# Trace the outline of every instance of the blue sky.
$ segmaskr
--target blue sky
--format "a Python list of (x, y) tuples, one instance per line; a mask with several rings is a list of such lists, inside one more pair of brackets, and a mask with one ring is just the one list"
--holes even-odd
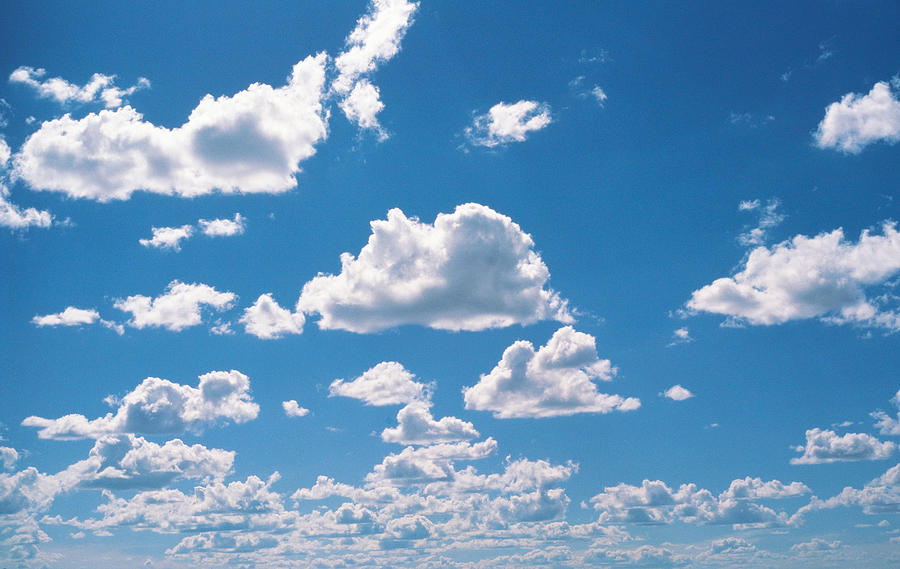
[(5, 7), (0, 94), (0, 236), (4, 255), (0, 421), (0, 562), (5, 567), (630, 567), (895, 567), (900, 560), (900, 326), (897, 143), (900, 139), (900, 7), (890, 2), (509, 4), (379, 0), (373, 3), (175, 3), (96, 5), (34, 2)]

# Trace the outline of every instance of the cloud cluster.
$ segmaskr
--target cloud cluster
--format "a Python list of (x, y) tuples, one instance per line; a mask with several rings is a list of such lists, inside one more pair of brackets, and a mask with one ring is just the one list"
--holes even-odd
[(739, 202), (739, 211), (759, 211), (759, 220), (757, 226), (748, 230), (737, 237), (739, 242), (742, 246), (758, 246), (764, 244), (768, 237), (769, 231), (784, 221), (785, 215), (779, 212), (780, 201), (777, 199), (769, 199), (764, 207), (758, 199)]
[[(891, 435), (896, 436), (900, 435), (900, 412), (895, 419), (883, 411), (879, 411), (872, 412), (872, 417), (877, 420), (876, 425), (882, 435)], [(900, 408), (900, 389), (892, 398), (891, 402), (894, 406)]]
[(66, 104), (71, 102), (88, 103), (101, 100), (106, 108), (114, 108), (123, 105), (123, 98), (131, 95), (138, 90), (151, 87), (148, 79), (140, 77), (135, 85), (122, 89), (114, 85), (115, 76), (94, 73), (87, 84), (79, 86), (59, 77), (45, 78), (46, 70), (40, 68), (36, 69), (28, 66), (21, 66), (12, 72), (9, 78), (9, 82), (23, 84), (35, 89), (40, 97), (53, 99), (60, 104)]
[(892, 454), (896, 445), (892, 442), (883, 442), (872, 436), (862, 433), (849, 433), (839, 436), (833, 431), (814, 428), (806, 431), (806, 444), (795, 447), (796, 452), (802, 452), (804, 456), (791, 458), (790, 464), (817, 464), (844, 461), (879, 460), (889, 458)]
[(305, 316), (299, 312), (293, 313), (279, 305), (274, 299), (271, 294), (267, 293), (258, 297), (254, 304), (246, 309), (238, 321), (244, 325), (246, 333), (251, 334), (261, 339), (277, 339), (287, 335), (302, 333), (305, 322)]
[[(552, 121), (549, 105), (535, 101), (521, 100), (515, 103), (509, 104), (501, 102), (490, 108), (488, 113), (476, 116), (472, 126), (466, 128), (465, 135), (470, 144), (491, 148), (512, 142), (524, 142), (530, 132), (538, 131), (549, 125)], [(606, 98), (601, 88), (599, 93), (593, 93), (601, 104)]]
[(35, 315), (32, 319), (32, 323), (39, 327), (50, 327), (63, 326), (70, 327), (74, 326), (91, 325), (98, 322), (105, 327), (113, 330), (122, 335), (124, 332), (123, 326), (114, 322), (102, 319), (96, 309), (85, 309), (69, 306), (61, 312), (44, 315)]
[(372, 235), (357, 257), (347, 253), (341, 255), (341, 272), (337, 275), (320, 275), (305, 284), (297, 304), (297, 311), (319, 314), (318, 326), (323, 329), (342, 329), (360, 333), (374, 332), (401, 325), (416, 324), (438, 329), (474, 331), (552, 319), (571, 323), (566, 301), (545, 286), (550, 277), (549, 270), (535, 251), (531, 237), (509, 218), (479, 204), (470, 203), (458, 206), (453, 214), (439, 214), (432, 225), (407, 217), (398, 209), (389, 210), (387, 219), (371, 221)]
[(897, 313), (879, 310), (876, 302), (866, 297), (866, 288), (884, 283), (900, 270), (900, 235), (894, 222), (884, 222), (880, 236), (865, 229), (856, 243), (846, 242), (842, 228), (812, 237), (798, 235), (790, 240), (770, 247), (759, 247), (751, 251), (741, 270), (732, 277), (720, 278), (694, 292), (687, 304), (688, 309), (726, 315), (739, 321), (757, 325), (779, 324), (792, 320), (818, 317), (836, 323), (849, 323), (898, 329), (900, 324)]
[(219, 292), (215, 288), (205, 284), (188, 284), (176, 280), (169, 283), (164, 294), (154, 298), (141, 295), (133, 295), (115, 302), (114, 307), (125, 312), (129, 312), (133, 315), (128, 322), (129, 326), (140, 329), (148, 327), (161, 327), (173, 331), (179, 331), (185, 328), (198, 325), (203, 322), (201, 311), (204, 306), (212, 308), (218, 311), (230, 309), (237, 296), (230, 292)]
[(436, 421), (431, 414), (430, 403), (421, 401), (414, 401), (409, 403), (399, 411), (397, 416), (398, 426), (394, 428), (386, 428), (382, 433), (381, 438), (386, 442), (408, 445), (428, 445), (438, 443), (454, 442), (476, 438), (480, 435), (472, 424), (454, 417), (444, 417)]
[(23, 420), (22, 425), (39, 428), (38, 437), (46, 439), (69, 440), (86, 438), (99, 439), (106, 435), (127, 434), (179, 434), (187, 431), (198, 432), (211, 425), (226, 421), (242, 423), (256, 418), (260, 407), (251, 399), (249, 378), (237, 370), (226, 371), (212, 371), (199, 377), (200, 381), (197, 388), (150, 376), (118, 401), (116, 412), (90, 421), (81, 414), (71, 414), (55, 419), (49, 419), (31, 416)]
[[(187, 224), (176, 227), (153, 227), (151, 239), (140, 239), (139, 242), (142, 246), (181, 251), (181, 241), (191, 238), (195, 233), (195, 226)], [(219, 237), (238, 235), (244, 233), (246, 220), (240, 213), (236, 213), (233, 219), (216, 219), (210, 220), (202, 219), (198, 220), (196, 229), (206, 236)]]
[(599, 393), (593, 379), (610, 380), (616, 372), (609, 360), (602, 360), (597, 356), (595, 337), (576, 331), (570, 325), (556, 331), (546, 344), (536, 351), (530, 342), (521, 340), (514, 343), (504, 351), (502, 358), (490, 373), (482, 375), (478, 384), (463, 389), (466, 409), (492, 411), (497, 418), (536, 418), (571, 415), (578, 413), (607, 413), (614, 410), (629, 411), (640, 407), (639, 399)]
[(890, 83), (878, 81), (866, 95), (851, 93), (844, 95), (841, 100), (828, 106), (815, 134), (816, 144), (821, 148), (831, 148), (847, 153), (857, 154), (870, 144), (880, 141), (893, 144), (900, 140), (900, 102), (895, 91), (900, 88), (900, 79), (894, 78)]

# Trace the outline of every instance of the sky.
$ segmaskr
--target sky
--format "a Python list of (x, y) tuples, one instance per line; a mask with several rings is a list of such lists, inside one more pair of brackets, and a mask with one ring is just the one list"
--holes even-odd
[(888, 568), (900, 565), (900, 199), (900, 6), (895, 2), (477, 2), (357, 0), (341, 2), (8, 3), (0, 27), (0, 240), (3, 256), (0, 398), (0, 566), (4, 568), (484, 568), (491, 567)]

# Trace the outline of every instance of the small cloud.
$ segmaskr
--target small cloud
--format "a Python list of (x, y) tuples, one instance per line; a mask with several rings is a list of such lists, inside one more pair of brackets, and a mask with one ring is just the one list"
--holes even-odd
[(303, 417), (309, 414), (310, 410), (300, 406), (296, 400), (282, 401), (282, 406), (285, 413), (288, 417)]
[(673, 337), (671, 341), (668, 345), (669, 347), (681, 344), (690, 343), (694, 341), (694, 338), (690, 336), (689, 329), (686, 327), (676, 329), (673, 333)]
[(604, 104), (608, 97), (604, 90), (598, 85), (595, 85), (591, 91), (591, 94), (595, 99), (600, 106), (604, 106)]
[(211, 220), (201, 219), (198, 220), (198, 225), (202, 233), (207, 236), (214, 237), (218, 237), (239, 235), (244, 233), (246, 224), (246, 219), (240, 213), (236, 213), (233, 219), (215, 219)]
[(191, 237), (194, 231), (192, 225), (184, 225), (179, 227), (152, 227), (152, 239), (140, 239), (139, 242), (143, 247), (152, 247), (160, 249), (169, 249), (177, 252), (181, 250), (181, 241)]
[(509, 104), (501, 102), (495, 105), (485, 114), (476, 116), (472, 126), (465, 128), (465, 136), (472, 145), (491, 148), (513, 142), (522, 142), (526, 140), (528, 133), (541, 130), (550, 124), (552, 120), (549, 105), (535, 101), (521, 100), (515, 103)]
[(694, 397), (693, 393), (687, 389), (678, 384), (677, 383), (659, 395), (676, 401), (682, 401)]

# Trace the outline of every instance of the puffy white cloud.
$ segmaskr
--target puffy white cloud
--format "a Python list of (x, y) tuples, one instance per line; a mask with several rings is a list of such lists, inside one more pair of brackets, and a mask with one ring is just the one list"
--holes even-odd
[(33, 467), (29, 467), (20, 471), (9, 474), (0, 472), (0, 515), (8, 515), (15, 514), (25, 511), (33, 511), (46, 509), (52, 502), (54, 498), (62, 489), (58, 480), (52, 475), (43, 474)]
[(397, 539), (410, 540), (429, 538), (434, 530), (433, 525), (430, 520), (420, 515), (407, 515), (400, 518), (394, 519), (389, 522), (386, 527), (386, 532), (393, 537)]
[[(826, 108), (825, 116), (819, 124), (814, 137), (819, 148), (830, 148), (840, 150), (846, 153), (857, 153), (870, 144), (881, 141), (893, 144), (900, 140), (900, 100), (887, 82), (877, 82), (867, 95), (852, 93), (845, 94), (839, 102), (833, 103)], [(896, 88), (899, 82), (896, 78), (892, 82)]]
[(305, 323), (305, 316), (299, 312), (293, 313), (279, 305), (269, 292), (260, 296), (253, 305), (245, 310), (239, 322), (244, 324), (246, 332), (262, 339), (277, 339), (289, 334), (301, 334)]
[(230, 292), (219, 292), (215, 288), (205, 284), (189, 284), (174, 280), (168, 285), (164, 294), (155, 298), (139, 295), (135, 295), (115, 301), (114, 308), (131, 313), (132, 317), (128, 322), (129, 326), (140, 329), (147, 327), (163, 327), (172, 331), (179, 331), (187, 327), (195, 326), (202, 323), (201, 306), (208, 306), (220, 311), (230, 309), (237, 296)]
[(11, 470), (19, 458), (19, 453), (15, 449), (10, 447), (0, 446), (0, 464), (2, 464), (3, 468), (7, 470)]
[(373, 485), (384, 483), (399, 485), (406, 485), (451, 480), (454, 474), (453, 460), (476, 460), (484, 458), (495, 452), (497, 445), (495, 439), (489, 438), (484, 441), (471, 444), (466, 442), (438, 444), (419, 448), (407, 447), (399, 453), (389, 455), (366, 476), (366, 481)]
[(471, 144), (480, 146), (493, 147), (511, 142), (520, 142), (525, 141), (529, 132), (541, 130), (552, 122), (549, 105), (535, 101), (521, 100), (515, 103), (509, 104), (501, 102), (495, 105), (485, 115), (477, 115), (472, 126), (466, 128), (465, 134)]
[(40, 97), (53, 99), (62, 104), (73, 102), (87, 103), (95, 101), (102, 101), (107, 108), (113, 108), (122, 105), (124, 97), (128, 96), (140, 89), (149, 88), (151, 82), (141, 76), (136, 84), (124, 89), (114, 86), (115, 75), (93, 74), (90, 81), (82, 87), (58, 77), (43, 79), (47, 72), (43, 69), (21, 66), (12, 72), (9, 78), (9, 82), (27, 85), (35, 89)]
[(690, 390), (685, 388), (678, 384), (671, 387), (661, 394), (665, 397), (677, 401), (682, 401), (695, 396)]
[(237, 370), (210, 372), (199, 377), (200, 381), (197, 388), (150, 376), (119, 401), (115, 414), (109, 413), (103, 417), (91, 420), (79, 414), (70, 414), (57, 419), (48, 419), (32, 416), (23, 420), (22, 425), (39, 428), (38, 434), (39, 438), (64, 440), (87, 438), (98, 439), (106, 435), (128, 433), (151, 434), (175, 434), (187, 431), (199, 432), (205, 427), (221, 421), (245, 422), (256, 418), (260, 407), (251, 399), (249, 378)]
[(94, 309), (82, 309), (70, 306), (60, 313), (33, 316), (32, 323), (39, 327), (48, 326), (75, 326), (92, 324), (100, 319), (99, 313)]
[(848, 433), (839, 437), (834, 431), (814, 428), (806, 431), (806, 444), (795, 447), (798, 452), (803, 452), (803, 456), (790, 459), (790, 464), (817, 464), (844, 461), (877, 460), (889, 458), (893, 452), (896, 445), (892, 442), (883, 442), (870, 435), (862, 433)]
[(53, 222), (53, 216), (47, 211), (38, 209), (31, 207), (24, 209), (9, 201), (9, 191), (5, 184), (0, 181), (0, 226), (6, 227), (12, 229), (26, 229), (32, 227), (49, 228)]
[(181, 247), (180, 242), (191, 237), (194, 231), (192, 225), (183, 225), (179, 227), (152, 227), (152, 239), (140, 239), (139, 243), (145, 247), (150, 247), (180, 251)]
[(350, 381), (339, 379), (334, 380), (329, 387), (329, 397), (339, 396), (355, 398), (364, 401), (367, 405), (378, 406), (406, 404), (415, 401), (424, 401), (430, 398), (432, 386), (414, 381), (415, 375), (409, 372), (399, 362), (382, 362), (364, 372), (361, 376)]
[(325, 329), (342, 329), (360, 333), (372, 332), (407, 324), (416, 324), (438, 329), (473, 331), (551, 319), (567, 322), (573, 321), (565, 302), (552, 290), (544, 288), (550, 276), (547, 267), (533, 249), (534, 241), (509, 218), (479, 204), (470, 203), (458, 206), (453, 214), (439, 214), (432, 226), (407, 217), (398, 209), (389, 210), (387, 220), (371, 221), (372, 235), (357, 257), (347, 253), (341, 255), (342, 272), (337, 275), (320, 275), (305, 284), (297, 304), (298, 311), (320, 314), (319, 327)]
[(375, 130), (381, 140), (387, 139), (387, 134), (382, 130), (376, 115), (385, 107), (380, 98), (380, 93), (377, 87), (366, 80), (361, 80), (355, 84), (350, 94), (341, 101), (340, 107), (348, 119), (362, 128)]
[(682, 565), (689, 561), (685, 556), (676, 554), (669, 548), (644, 545), (633, 549), (599, 548), (589, 550), (583, 559), (583, 563), (590, 565), (598, 565), (606, 567), (648, 567), (657, 569)]
[(879, 477), (871, 481), (862, 488), (845, 487), (839, 494), (825, 500), (813, 497), (810, 503), (800, 508), (791, 518), (791, 523), (799, 523), (805, 516), (811, 512), (842, 507), (861, 507), (864, 513), (872, 515), (877, 515), (889, 513), (900, 513), (900, 464), (892, 467)]
[(11, 155), (11, 150), (8, 144), (5, 139), (0, 134), (0, 168), (5, 168), (7, 164)]
[(726, 524), (742, 527), (782, 525), (788, 522), (788, 517), (754, 501), (761, 499), (775, 499), (799, 496), (809, 491), (805, 485), (796, 482), (786, 485), (776, 480), (765, 482), (759, 478), (749, 478), (734, 480), (728, 489), (717, 497), (707, 490), (698, 488), (693, 484), (682, 484), (676, 491), (660, 481), (644, 480), (641, 486), (632, 486), (623, 483), (613, 487), (608, 487), (601, 493), (589, 499), (592, 505), (601, 512), (600, 519), (604, 523), (612, 521), (651, 524), (667, 524), (677, 520), (698, 524)]
[(304, 408), (300, 406), (296, 400), (282, 401), (282, 407), (285, 413), (289, 417), (301, 417), (305, 416), (309, 413), (309, 409)]
[(398, 412), (398, 426), (394, 428), (386, 428), (381, 435), (383, 441), (408, 445), (427, 445), (437, 443), (453, 442), (477, 438), (479, 434), (472, 424), (454, 417), (444, 417), (439, 420), (434, 419), (430, 410), (430, 403), (422, 401), (414, 401), (409, 403)]
[(594, 337), (565, 326), (556, 331), (547, 344), (536, 351), (530, 342), (520, 340), (508, 347), (495, 368), (489, 374), (483, 374), (477, 384), (463, 389), (466, 409), (493, 411), (495, 417), (502, 418), (526, 417), (535, 418), (570, 415), (578, 413), (607, 413), (614, 410), (626, 411), (636, 409), (641, 405), (638, 399), (600, 393), (592, 379), (610, 380), (616, 371), (607, 360), (598, 359)]
[(900, 316), (894, 312), (878, 310), (877, 301), (871, 301), (866, 297), (865, 288), (885, 282), (900, 270), (900, 235), (894, 222), (885, 222), (882, 227), (883, 235), (874, 235), (864, 230), (857, 243), (847, 243), (842, 228), (810, 238), (800, 234), (790, 240), (770, 247), (759, 247), (751, 251), (740, 271), (732, 277), (720, 278), (693, 293), (686, 306), (692, 310), (721, 314), (757, 325), (781, 324), (790, 320), (818, 317), (836, 323), (850, 322), (867, 326), (879, 326), (894, 329), (900, 328)]
[(791, 551), (802, 554), (819, 552), (832, 551), (842, 548), (842, 543), (838, 540), (830, 541), (820, 538), (813, 538), (812, 540), (795, 544), (791, 546)]
[[(893, 418), (885, 412), (879, 410), (872, 413), (871, 416), (877, 420), (876, 425), (877, 426), (881, 435), (891, 435), (895, 436), (900, 435), (900, 414), (899, 412), (896, 418)], [(894, 406), (900, 408), (900, 389), (892, 398), (891, 402)]]
[(76, 120), (69, 115), (45, 122), (26, 141), (14, 159), (15, 174), (35, 189), (61, 191), (70, 196), (105, 201), (128, 198), (136, 190), (186, 197), (207, 194), (215, 190), (227, 193), (283, 192), (295, 187), (299, 162), (314, 155), (316, 144), (327, 136), (327, 114), (322, 104), (327, 56), (323, 53), (303, 60), (295, 65), (286, 85), (276, 88), (258, 82), (232, 96), (204, 97), (183, 125), (173, 129), (157, 126), (144, 120), (142, 115), (129, 106), (93, 113)]
[(233, 219), (216, 219), (210, 220), (202, 219), (198, 220), (198, 225), (203, 234), (212, 237), (232, 236), (243, 234), (245, 230), (246, 219), (240, 213), (236, 213)]

